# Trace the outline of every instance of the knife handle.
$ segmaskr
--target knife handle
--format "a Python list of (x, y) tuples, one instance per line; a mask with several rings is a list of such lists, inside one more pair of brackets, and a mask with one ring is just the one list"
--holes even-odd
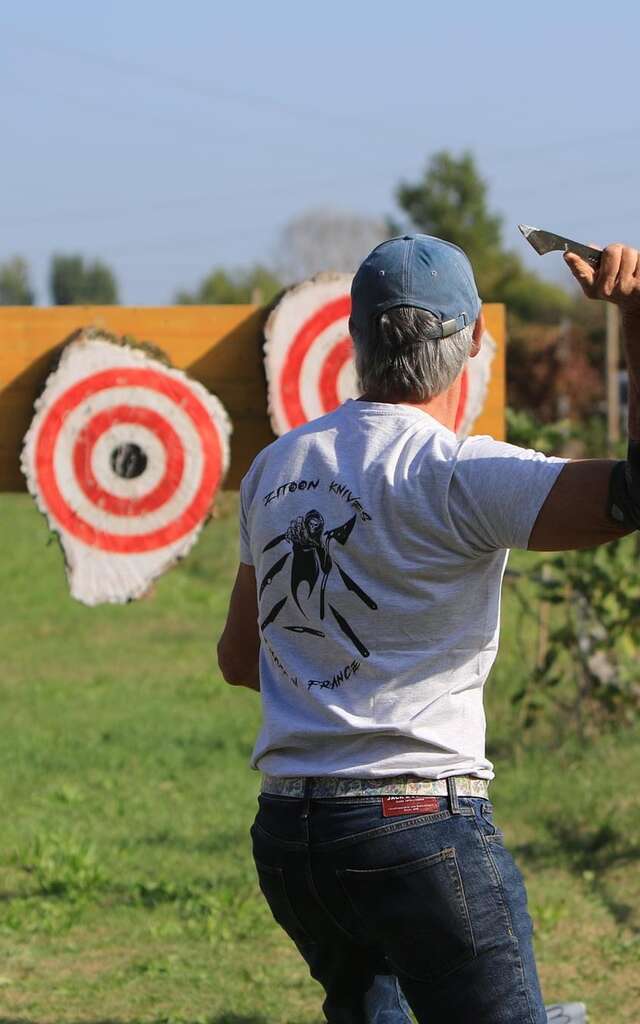
[(575, 253), (595, 268), (599, 266), (601, 259), (601, 251), (577, 242), (567, 239), (564, 246), (564, 251)]

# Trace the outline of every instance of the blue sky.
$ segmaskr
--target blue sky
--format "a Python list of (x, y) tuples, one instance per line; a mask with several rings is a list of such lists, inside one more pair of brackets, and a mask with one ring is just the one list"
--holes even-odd
[(490, 204), (503, 215), (505, 240), (546, 276), (564, 276), (560, 257), (536, 258), (515, 230), (519, 220), (602, 244), (616, 239), (640, 245), (638, 55), (640, 4), (537, 0), (536, 4), (358, 0), (265, 3), (144, 0), (25, 2), (0, 12), (0, 113), (2, 164), (0, 261), (18, 252), (30, 261), (40, 303), (47, 303), (46, 278), (51, 252), (77, 252), (106, 260), (116, 271), (123, 303), (168, 304), (179, 287), (192, 288), (213, 265), (239, 266), (270, 259), (285, 221), (309, 207), (330, 206), (374, 216), (396, 212), (392, 195), (399, 180), (415, 180), (435, 150), (471, 148), (490, 187)]

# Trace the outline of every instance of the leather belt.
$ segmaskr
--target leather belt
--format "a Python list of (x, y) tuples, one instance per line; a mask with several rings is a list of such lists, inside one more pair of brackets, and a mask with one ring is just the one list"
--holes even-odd
[[(347, 797), (401, 795), (409, 796), (422, 795), (447, 796), (447, 779), (430, 780), (411, 775), (362, 779), (342, 777), (312, 777), (308, 795), (318, 798), (325, 797)], [(261, 792), (293, 797), (304, 797), (306, 777), (277, 777), (262, 773)], [(458, 796), (466, 796), (488, 798), (490, 781), (471, 776), (455, 776), (456, 789)]]

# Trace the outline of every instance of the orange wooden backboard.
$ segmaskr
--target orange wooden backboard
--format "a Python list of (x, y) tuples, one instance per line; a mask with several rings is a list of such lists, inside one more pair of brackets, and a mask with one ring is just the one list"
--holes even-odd
[[(221, 306), (124, 307), (113, 306), (20, 307), (0, 307), (0, 491), (24, 491), (26, 487), (19, 463), (22, 441), (34, 413), (34, 403), (64, 341), (79, 328), (96, 326), (118, 335), (131, 335), (136, 341), (150, 341), (162, 349), (175, 365), (202, 383), (220, 398), (232, 419), (231, 466), (224, 486), (235, 490), (257, 452), (274, 439), (267, 415), (266, 386), (262, 358), (263, 331), (268, 309), (251, 305)], [(472, 431), (504, 439), (505, 377), (505, 310), (501, 304), (484, 305), (487, 327), (497, 344), (488, 396), (482, 413)]]

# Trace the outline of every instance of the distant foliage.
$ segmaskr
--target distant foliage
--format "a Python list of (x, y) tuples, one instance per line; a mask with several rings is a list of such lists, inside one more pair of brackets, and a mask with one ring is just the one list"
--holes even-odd
[(570, 420), (566, 420), (550, 423), (541, 423), (528, 412), (507, 407), (505, 413), (507, 432), (507, 441), (522, 448), (533, 449), (549, 454), (560, 454), (567, 442), (576, 436), (577, 428)]
[(451, 241), (463, 248), (473, 263), (479, 263), (487, 255), (501, 252), (501, 218), (488, 210), (487, 186), (479, 174), (472, 154), (467, 151), (457, 158), (447, 151), (440, 151), (433, 156), (421, 180), (413, 184), (401, 183), (397, 190), (397, 198), (400, 206), (408, 215), (417, 228)]
[(305, 280), (322, 271), (334, 271), (344, 273), (353, 273), (365, 257), (375, 246), (392, 235), (393, 231), (386, 220), (329, 208), (310, 209), (295, 217), (285, 225), (277, 246), (276, 262), (283, 280), (288, 284)]
[(421, 179), (414, 183), (401, 183), (396, 192), (397, 202), (415, 229), (446, 239), (462, 247), (473, 264), (480, 294), (484, 301), (506, 302), (509, 312), (524, 320), (544, 323), (555, 322), (570, 310), (573, 300), (563, 289), (544, 281), (525, 269), (518, 255), (504, 249), (502, 238), (502, 218), (489, 210), (486, 183), (480, 175), (472, 154), (467, 151), (456, 157), (447, 151), (440, 151), (433, 156)]
[(50, 287), (52, 300), (55, 305), (82, 305), (86, 304), (107, 305), (118, 304), (118, 293), (116, 279), (110, 268), (100, 261), (86, 263), (81, 255), (53, 255), (50, 274)]
[(537, 600), (551, 605), (550, 627), (543, 655), (528, 681), (514, 696), (514, 703), (523, 705), (525, 727), (533, 724), (541, 714), (553, 721), (562, 732), (562, 725), (583, 737), (596, 735), (608, 726), (632, 725), (640, 709), (640, 619), (637, 614), (640, 598), (640, 573), (638, 569), (638, 537), (633, 536), (588, 550), (567, 552), (546, 557), (541, 564), (541, 572), (533, 579)]
[(564, 320), (555, 325), (512, 323), (509, 333), (507, 368), (507, 391), (511, 405), (535, 414), (536, 418), (550, 423), (556, 420), (568, 418), (585, 421), (599, 412), (604, 415), (605, 377), (603, 355), (604, 345), (592, 342), (588, 328), (582, 323)]
[[(604, 458), (608, 448), (607, 423), (604, 415), (593, 415), (582, 421), (573, 420), (568, 418), (553, 422), (542, 422), (530, 412), (520, 409), (516, 410), (508, 406), (505, 413), (508, 442), (522, 447), (535, 449), (549, 455), (558, 455), (569, 457)], [(614, 458), (625, 458), (627, 442), (621, 438), (611, 455)]]
[(231, 271), (220, 268), (214, 269), (200, 284), (194, 292), (178, 291), (175, 300), (176, 304), (243, 304), (247, 303), (268, 304), (283, 288), (278, 276), (264, 266), (258, 264), (250, 268)]
[[(609, 726), (631, 725), (640, 709), (640, 618), (636, 612), (640, 603), (640, 537), (634, 535), (591, 549), (542, 555), (535, 573), (518, 583), (519, 598), (545, 634), (538, 648), (538, 661), (512, 700), (522, 709), (522, 724), (528, 728), (541, 719), (554, 722), (560, 735), (567, 729), (584, 737), (596, 734)], [(605, 436), (597, 430), (605, 421), (594, 417), (585, 428), (572, 421), (542, 424), (529, 413), (507, 409), (508, 441), (522, 446), (557, 455), (569, 444), (579, 444), (586, 456), (603, 457)], [(546, 606), (550, 614), (540, 611)]]
[(521, 265), (512, 264), (512, 272), (503, 272), (500, 288), (500, 300), (506, 304), (508, 310), (515, 312), (523, 321), (541, 323), (557, 323), (558, 319), (569, 314), (573, 306), (573, 299), (569, 294), (559, 287), (538, 277), (534, 272), (525, 270)]
[(33, 305), (35, 296), (29, 280), (29, 269), (26, 261), (19, 256), (15, 256), (0, 265), (0, 306), (28, 306)]

